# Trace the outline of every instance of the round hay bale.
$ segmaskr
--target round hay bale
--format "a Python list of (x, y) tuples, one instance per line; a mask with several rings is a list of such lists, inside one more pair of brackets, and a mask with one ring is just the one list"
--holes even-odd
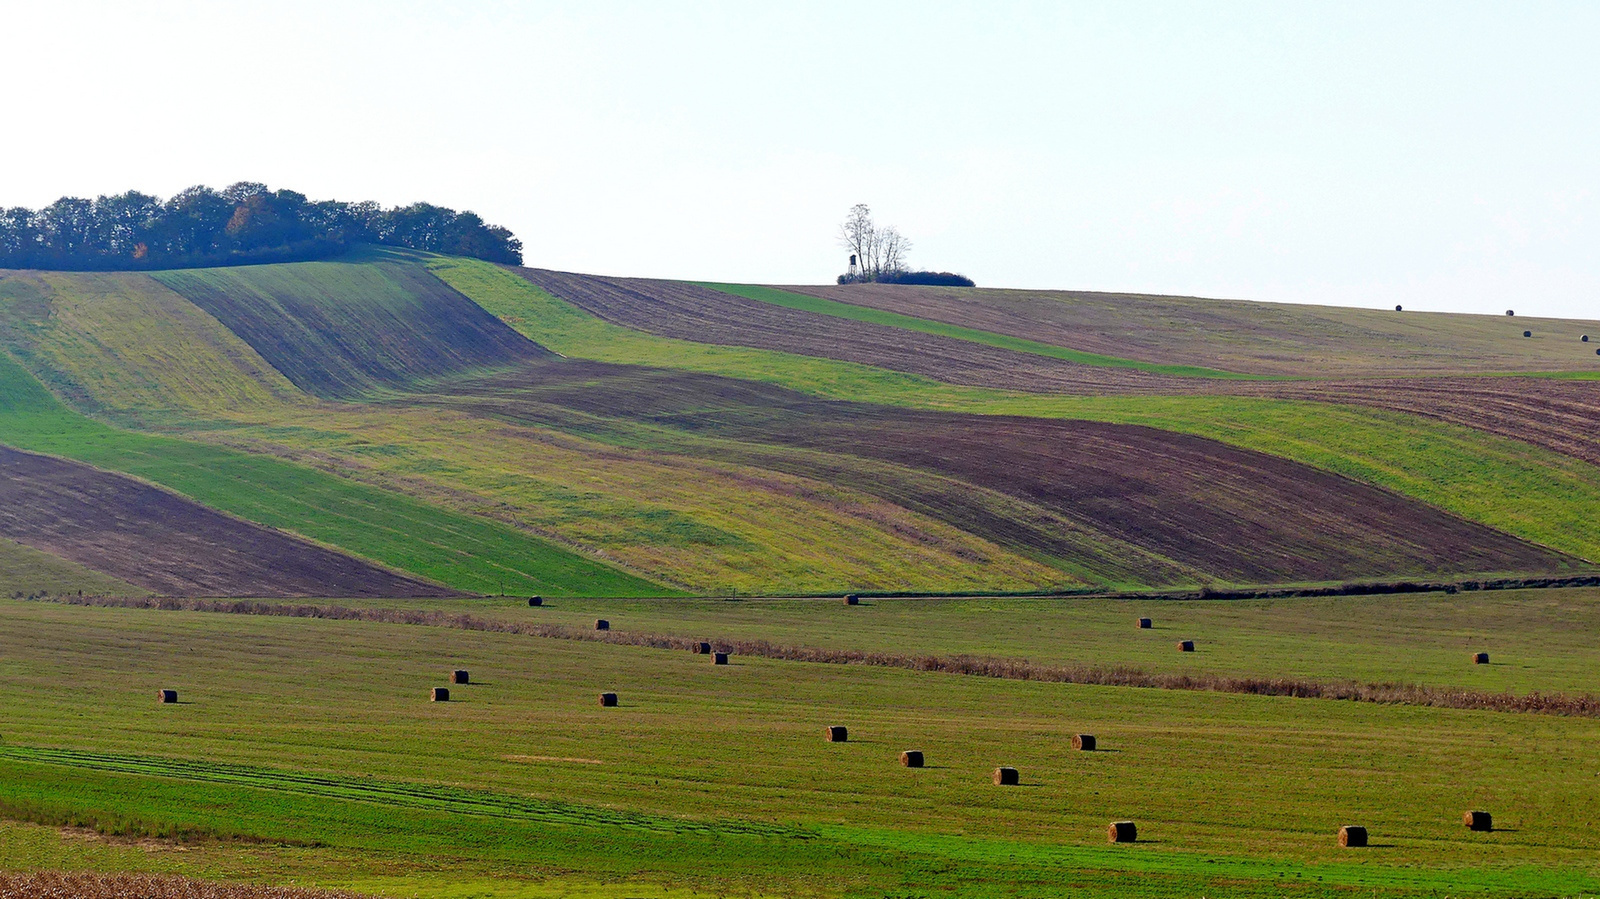
[(1589, 342), (1590, 338), (1586, 333), (1581, 336), (1581, 342)]
[(530, 607), (541, 607), (543, 603), (542, 597), (536, 596), (528, 597), (527, 604)]
[(1522, 335), (1526, 338), (1531, 338), (1532, 334), (1531, 330), (1525, 330)]
[(843, 603), (848, 606), (854, 606), (859, 604), (860, 595), (854, 594), (848, 594), (843, 599)]
[(1137, 620), (1137, 629), (1151, 629), (1153, 626), (1153, 620), (1147, 617), (1142, 617)]
[(1183, 640), (1178, 643), (1177, 647), (1180, 652), (1195, 652), (1195, 643), (1191, 640)]
[(712, 653), (712, 648), (710, 642), (699, 642), (694, 646), (693, 651), (696, 654), (706, 655)]
[(469, 671), (465, 670), (456, 670), (451, 673), (450, 680), (451, 684), (466, 684), (470, 683)]
[(1478, 652), (1473, 655), (1473, 662), (1477, 665), (1482, 665), (1489, 664), (1489, 654), (1485, 652)]
[(1514, 316), (1514, 310), (1510, 309), (1506, 310), (1506, 315), (1509, 316)]
[(1129, 821), (1111, 822), (1108, 827), (1108, 843), (1131, 843), (1137, 841), (1137, 828), (1135, 822)]
[(1356, 848), (1367, 846), (1368, 836), (1366, 828), (1362, 826), (1347, 825), (1340, 828), (1338, 834), (1338, 842), (1341, 847)]
[(440, 687), (436, 687), (431, 689), (430, 700), (434, 702), (446, 702), (450, 701), (450, 691), (446, 688)]
[(829, 726), (827, 729), (827, 738), (828, 742), (833, 742), (840, 743), (848, 741), (848, 732), (846, 726)]
[(178, 695), (176, 690), (166, 689), (158, 690), (158, 704), (176, 704), (178, 701)]
[(717, 652), (713, 654), (713, 665), (728, 665), (729, 656), (727, 652)]
[(1073, 749), (1079, 751), (1095, 751), (1096, 747), (1096, 739), (1094, 735), (1086, 734), (1077, 734), (1072, 737), (1071, 744)]
[(1020, 784), (1020, 775), (1017, 769), (1012, 767), (1001, 766), (996, 768), (993, 773), (993, 784), (1000, 786), (1014, 786)]
[(613, 692), (603, 692), (599, 694), (599, 705), (602, 707), (614, 707), (618, 705), (618, 695)]
[(1463, 813), (1463, 824), (1470, 830), (1484, 832), (1492, 831), (1492, 817), (1490, 813), (1478, 810), (1472, 810)]
[(595, 623), (595, 630), (600, 631), (608, 631), (610, 628), (610, 622), (605, 619), (597, 619)]
[(1397, 304), (1394, 308), (1396, 312), (1404, 311), (1403, 310), (1401, 305)]
[(900, 755), (900, 762), (904, 767), (913, 768), (920, 768), (924, 767), (924, 756), (921, 751), (909, 750), (903, 751)]

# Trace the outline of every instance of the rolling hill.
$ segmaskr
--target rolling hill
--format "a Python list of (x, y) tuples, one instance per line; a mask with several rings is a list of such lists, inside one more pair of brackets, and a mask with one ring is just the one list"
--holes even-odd
[[(585, 276), (383, 249), (330, 261), (144, 273), (0, 272), (0, 370), (6, 386), (0, 432), (20, 496), (0, 535), (63, 560), (30, 591), (68, 589), (80, 566), (149, 591), (195, 595), (351, 595), (452, 592), (611, 596), (738, 593), (1070, 591), (1572, 574), (1600, 561), (1600, 456), (1590, 435), (1600, 412), (1600, 360), (1579, 337), (1600, 323), (1316, 308), (1168, 297), (871, 285), (783, 288)], [(237, 572), (154, 575), (117, 562), (82, 531), (135, 487), (192, 517)], [(124, 533), (145, 535), (136, 554), (191, 541), (129, 522)], [(69, 480), (106, 484), (100, 500), (64, 494)], [(239, 549), (286, 561), (266, 580)]]

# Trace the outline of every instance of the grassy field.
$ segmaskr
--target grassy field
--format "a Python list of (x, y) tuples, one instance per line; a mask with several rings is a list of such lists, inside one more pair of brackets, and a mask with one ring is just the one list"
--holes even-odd
[[(740, 658), (722, 669), (686, 653), (433, 628), (337, 621), (87, 608), (0, 600), (0, 671), (10, 686), (0, 705), (8, 724), (0, 748), (0, 804), (9, 816), (55, 824), (74, 820), (128, 833), (188, 834), (187, 845), (148, 840), (141, 865), (192, 874), (348, 886), (407, 896), (659, 895), (669, 890), (786, 895), (1136, 895), (1576, 895), (1600, 889), (1599, 797), (1580, 780), (1600, 762), (1600, 722), (1590, 719), (1022, 682)], [(0, 848), (0, 868), (68, 856), (84, 867), (126, 864), (116, 841), (75, 854), (62, 841), (84, 839), (10, 825)], [(973, 618), (934, 608), (920, 630), (959, 645)], [(1346, 822), (1369, 826), (1375, 846), (1364, 852), (1336, 848), (1333, 831)], [(781, 632), (825, 640), (828, 622), (774, 612)], [(473, 673), (446, 704), (427, 702), (427, 691), (458, 666)], [(1106, 821), (1137, 819), (1140, 844), (1105, 846)], [(1463, 808), (1493, 810), (1497, 831), (1474, 835), (1459, 825)], [(995, 788), (987, 775), (999, 763), (1020, 768), (1022, 787)], [(1071, 753), (1065, 740), (1076, 732), (1096, 733), (1104, 752)], [(928, 769), (901, 769), (894, 755), (912, 747), (928, 753)], [(878, 648), (899, 649), (910, 620), (884, 628)], [(826, 724), (850, 726), (851, 743), (824, 743)], [(599, 709), (594, 695), (607, 688), (622, 694), (618, 709)], [(183, 704), (156, 706), (156, 688), (178, 688)], [(609, 606), (620, 627), (639, 606)], [(841, 611), (882, 616), (883, 604)], [(1269, 613), (1259, 630), (1285, 630)]]
[(90, 595), (138, 596), (147, 592), (126, 582), (62, 558), (7, 539), (0, 539), (0, 596), (29, 596), (39, 594), (63, 595), (80, 591)]

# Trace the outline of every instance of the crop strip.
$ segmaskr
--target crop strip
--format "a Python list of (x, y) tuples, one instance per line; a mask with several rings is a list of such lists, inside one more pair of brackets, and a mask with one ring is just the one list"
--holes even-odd
[[(714, 647), (740, 655), (784, 661), (867, 666), (1037, 682), (1209, 692), (1279, 697), (1323, 699), (1481, 711), (1514, 712), (1600, 718), (1600, 695), (1533, 692), (1526, 695), (1392, 683), (1327, 682), (1292, 678), (1241, 677), (1217, 674), (1160, 674), (1127, 667), (1104, 668), (1082, 665), (1041, 665), (1024, 660), (993, 657), (918, 655), (785, 645), (763, 640), (712, 640)], [(692, 652), (701, 640), (660, 634), (587, 630), (560, 625), (491, 620), (463, 613), (405, 609), (355, 608), (342, 606), (166, 598), (54, 597), (44, 600), (80, 606), (324, 619), (435, 627)]]

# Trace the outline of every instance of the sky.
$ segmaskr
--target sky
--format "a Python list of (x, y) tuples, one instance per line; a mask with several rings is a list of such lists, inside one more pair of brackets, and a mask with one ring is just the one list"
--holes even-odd
[(591, 273), (771, 283), (830, 283), (845, 267), (838, 226), (856, 202), (910, 239), (912, 267), (963, 272), (984, 286), (1129, 291), (1346, 305), (1600, 318), (1600, 3), (1344, 2), (884, 3), (536, 2), (8, 3), (4, 11), (5, 127), (0, 133), (0, 206), (27, 206), (135, 189), (165, 197), (191, 185), (258, 181), (325, 199), (427, 202), (474, 211), (522, 238), (528, 265)]

